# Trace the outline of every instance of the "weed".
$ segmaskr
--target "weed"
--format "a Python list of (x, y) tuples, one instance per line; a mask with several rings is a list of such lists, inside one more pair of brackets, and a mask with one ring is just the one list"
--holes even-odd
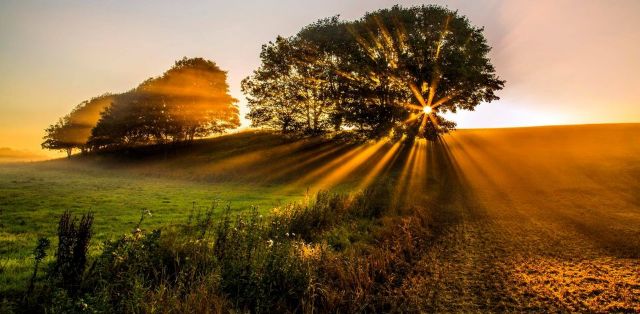
[(76, 218), (72, 218), (70, 212), (66, 211), (60, 218), (58, 226), (58, 247), (56, 253), (56, 261), (51, 274), (60, 281), (63, 288), (72, 294), (76, 293), (80, 286), (87, 262), (87, 254), (92, 233), (93, 215), (91, 212), (84, 214), (78, 223)]
[(37, 275), (38, 269), (41, 262), (46, 256), (46, 251), (50, 245), (50, 241), (46, 238), (42, 237), (38, 239), (37, 244), (34, 250), (34, 266), (33, 273), (31, 277), (27, 294), (29, 294), (33, 291), (35, 282)]

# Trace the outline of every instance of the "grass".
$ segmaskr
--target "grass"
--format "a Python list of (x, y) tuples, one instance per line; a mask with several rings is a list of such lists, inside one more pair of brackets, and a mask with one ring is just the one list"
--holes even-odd
[[(97, 238), (116, 238), (136, 226), (142, 208), (149, 208), (154, 215), (143, 223), (147, 229), (163, 227), (162, 246), (177, 256), (214, 256), (194, 248), (200, 238), (180, 240), (168, 225), (186, 221), (193, 200), (204, 206), (215, 199), (232, 200), (233, 209), (246, 212), (250, 205), (259, 205), (264, 219), (279, 219), (296, 237), (274, 257), (267, 249), (274, 231), (250, 224), (258, 237), (234, 235), (238, 255), (257, 251), (265, 258), (229, 256), (230, 261), (199, 273), (192, 287), (157, 284), (129, 292), (153, 303), (131, 303), (126, 306), (152, 306), (179, 311), (197, 311), (234, 307), (241, 310), (271, 309), (307, 311), (311, 309), (343, 312), (374, 311), (459, 312), (638, 312), (640, 306), (640, 125), (636, 124), (466, 130), (445, 136), (442, 143), (395, 146), (391, 144), (351, 145), (319, 139), (295, 141), (260, 132), (248, 132), (198, 142), (194, 147), (154, 148), (128, 151), (125, 157), (106, 154), (51, 162), (0, 167), (0, 185), (2, 247), (15, 247), (15, 253), (1, 253), (6, 269), (26, 271), (14, 273), (3, 272), (2, 288), (27, 284), (30, 261), (12, 256), (30, 257), (37, 235), (53, 236), (57, 215), (67, 208), (79, 213), (92, 209), (96, 214)], [(279, 207), (324, 187), (345, 191), (361, 186), (372, 175), (391, 186), (389, 199), (372, 194), (343, 206), (337, 195), (319, 207)], [(306, 269), (286, 268), (303, 256), (314, 256)], [(264, 302), (238, 292), (237, 286), (250, 287)], [(279, 299), (279, 288), (291, 288), (289, 298)], [(254, 275), (245, 278), (235, 276), (248, 266)], [(265, 286), (271, 279), (280, 281), (278, 287)], [(290, 278), (281, 276), (283, 270), (297, 275)], [(94, 255), (103, 251), (101, 247), (93, 248)], [(223, 218), (216, 210), (216, 224)], [(138, 269), (135, 277), (149, 270)]]
[(288, 193), (278, 193), (275, 187), (227, 183), (209, 183), (157, 177), (133, 176), (118, 170), (109, 171), (84, 166), (71, 168), (67, 166), (34, 164), (0, 164), (0, 291), (16, 289), (25, 285), (32, 262), (31, 252), (37, 237), (55, 235), (56, 229), (55, 220), (66, 210), (79, 214), (91, 211), (96, 213), (94, 251), (100, 242), (131, 231), (139, 221), (142, 210), (151, 210), (152, 216), (145, 217), (144, 228), (152, 229), (178, 222), (183, 223), (194, 210), (201, 211), (215, 203), (219, 214), (228, 203), (236, 211), (249, 210), (254, 206), (263, 211), (303, 198), (305, 190)]

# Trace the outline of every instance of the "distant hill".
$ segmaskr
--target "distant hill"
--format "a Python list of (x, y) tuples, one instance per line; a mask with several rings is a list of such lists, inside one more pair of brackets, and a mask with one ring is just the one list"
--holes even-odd
[(4, 162), (27, 161), (34, 161), (47, 159), (48, 157), (42, 154), (32, 152), (28, 151), (16, 150), (11, 148), (5, 147), (0, 147), (0, 162)]

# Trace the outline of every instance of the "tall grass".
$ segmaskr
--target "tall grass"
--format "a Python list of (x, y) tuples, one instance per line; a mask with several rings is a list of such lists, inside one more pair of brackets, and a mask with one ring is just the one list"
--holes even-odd
[[(389, 208), (392, 189), (388, 186), (380, 186), (350, 195), (320, 192), (308, 201), (279, 208), (265, 218), (256, 210), (243, 214), (233, 214), (228, 207), (221, 219), (213, 220), (212, 209), (191, 215), (186, 224), (147, 232), (142, 226), (114, 241), (105, 243), (102, 252), (87, 269), (81, 255), (90, 238), (92, 215), (83, 216), (79, 224), (67, 213), (60, 218), (56, 260), (44, 279), (37, 283), (33, 293), (14, 309), (32, 312), (82, 312), (86, 311), (134, 313), (143, 312), (196, 312), (213, 313), (234, 311), (247, 312), (350, 312), (391, 311), (406, 308), (402, 301), (402, 281), (408, 274), (421, 241), (428, 236), (427, 220), (417, 211), (399, 211)], [(337, 245), (331, 242), (333, 235), (354, 226), (360, 226), (348, 232), (346, 244)], [(60, 273), (70, 274), (60, 281)], [(358, 238), (358, 233), (373, 235)]]

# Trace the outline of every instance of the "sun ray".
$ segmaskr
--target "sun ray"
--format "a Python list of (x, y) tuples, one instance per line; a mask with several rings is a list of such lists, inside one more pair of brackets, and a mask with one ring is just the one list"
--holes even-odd
[(426, 127), (427, 121), (427, 117), (431, 117), (431, 115), (423, 114), (422, 116), (421, 123), (419, 129), (420, 132), (424, 132), (424, 131)]
[(424, 99), (421, 92), (418, 89), (416, 85), (412, 82), (410, 82), (409, 85), (410, 88), (416, 98), (423, 107), (427, 105), (427, 104)]
[(290, 175), (322, 159), (327, 158), (345, 148), (345, 145), (337, 145), (333, 146), (329, 146), (323, 149), (315, 150), (300, 155), (300, 157), (295, 161), (282, 162), (277, 168), (269, 168), (269, 171), (264, 171), (259, 175), (271, 179), (285, 178)]
[(407, 192), (407, 184), (409, 180), (410, 172), (413, 166), (415, 160), (416, 148), (417, 146), (414, 141), (409, 152), (406, 159), (402, 162), (403, 166), (399, 176), (398, 176), (394, 193), (392, 201), (393, 207), (400, 205), (405, 199), (404, 197)]
[(401, 145), (401, 141), (398, 141), (391, 146), (385, 154), (376, 164), (369, 172), (359, 185), (357, 189), (363, 189), (369, 186), (388, 165), (390, 165), (390, 161), (392, 161), (394, 156), (396, 155)]
[(422, 197), (426, 189), (427, 154), (426, 153), (426, 140), (420, 139), (415, 142), (417, 146), (416, 151), (415, 160), (414, 160), (410, 174), (408, 185), (408, 189), (409, 191), (405, 194), (415, 197)]
[(424, 107), (423, 106), (419, 106), (411, 103), (400, 103), (400, 105), (406, 108), (413, 109), (413, 110), (422, 111)]
[(433, 115), (430, 115), (428, 116), (435, 128), (436, 127), (438, 130), (440, 127), (440, 126), (437, 120)]
[(365, 145), (366, 149), (361, 151), (333, 170), (325, 175), (319, 180), (312, 185), (311, 190), (316, 191), (322, 189), (330, 188), (342, 182), (350, 174), (367, 161), (384, 146), (387, 141), (384, 139), (373, 144)]
[(438, 60), (441, 52), (442, 47), (444, 46), (444, 42), (446, 35), (448, 31), (448, 28), (451, 17), (451, 15), (448, 15), (445, 21), (445, 25), (443, 30), (442, 31), (440, 36), (440, 40), (438, 41), (436, 51), (435, 60)]
[(284, 192), (289, 191), (305, 186), (308, 186), (322, 176), (332, 172), (333, 169), (339, 167), (343, 163), (349, 160), (356, 155), (365, 149), (367, 145), (360, 145), (350, 149), (348, 152), (330, 161), (318, 168), (313, 170), (290, 184), (284, 188)]
[(402, 122), (405, 124), (407, 124), (417, 119), (421, 116), (420, 114), (413, 113), (409, 115), (411, 116), (406, 120)]
[(434, 109), (444, 104), (450, 100), (456, 95), (453, 94), (451, 95), (449, 95), (440, 99), (431, 105), (431, 108)]

